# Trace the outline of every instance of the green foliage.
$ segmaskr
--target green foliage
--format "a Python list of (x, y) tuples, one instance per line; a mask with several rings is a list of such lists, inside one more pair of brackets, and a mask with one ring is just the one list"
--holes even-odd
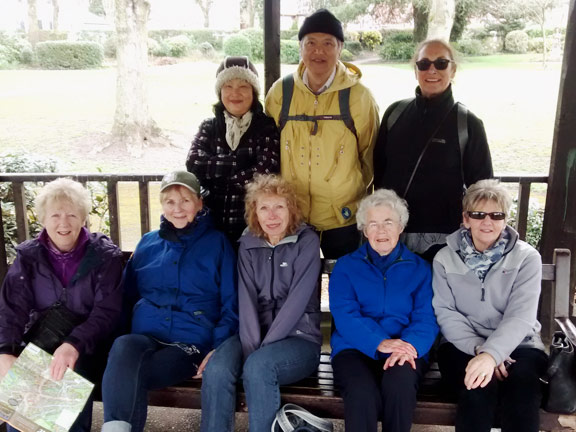
[(105, 10), (103, 6), (102, 0), (89, 0), (89, 12), (99, 16), (105, 16)]
[(36, 53), (39, 65), (43, 68), (48, 69), (88, 69), (101, 67), (103, 59), (103, 49), (101, 45), (94, 42), (73, 42), (51, 41), (41, 42), (36, 45)]
[[(541, 37), (533, 37), (535, 38), (530, 38), (528, 42), (528, 51), (537, 53), (541, 53), (540, 54), (544, 52), (544, 39)], [(553, 46), (553, 42), (552, 40), (547, 38), (546, 41), (546, 51), (549, 52)]]
[[(147, 38), (148, 55), (152, 55), (155, 56), (156, 54), (160, 49), (161, 45), (159, 42), (152, 38)], [(105, 47), (105, 51), (106, 53), (106, 49)]]
[(103, 45), (103, 50), (105, 57), (112, 58), (116, 58), (117, 40), (115, 34), (111, 34), (105, 41)]
[[(32, 172), (36, 173), (47, 172), (56, 172), (58, 163), (55, 159), (49, 158), (42, 158), (26, 153), (5, 153), (0, 156), (0, 172), (7, 173), (19, 173)], [(13, 261), (16, 255), (15, 248), (18, 244), (14, 197), (11, 184), (7, 183), (0, 183), (0, 197), (4, 234), (4, 240), (9, 261)], [(41, 227), (34, 210), (33, 203), (39, 186), (28, 183), (24, 183), (24, 189), (25, 199), (29, 225), (29, 236), (34, 237), (40, 232)]]
[(115, 36), (115, 32), (108, 30), (81, 30), (77, 35), (77, 41), (87, 41), (96, 42), (104, 45), (109, 38)]
[(164, 46), (167, 56), (174, 57), (182, 57), (186, 56), (191, 48), (192, 48), (193, 42), (188, 36), (182, 34), (175, 36), (169, 37), (162, 41), (160, 45)]
[(355, 31), (345, 31), (344, 34), (345, 43), (348, 41), (352, 41), (359, 42), (360, 38), (360, 33)]
[(299, 45), (298, 41), (290, 40), (280, 40), (280, 53), (281, 63), (290, 64), (298, 64), (300, 60), (300, 54)]
[(361, 32), (360, 41), (365, 48), (372, 51), (378, 46), (382, 44), (383, 39), (382, 34), (378, 31), (374, 31), (370, 30), (370, 31)]
[(203, 42), (209, 42), (214, 48), (218, 50), (222, 49), (222, 45), (223, 33), (208, 29), (200, 29), (196, 30), (152, 30), (148, 32), (148, 36), (156, 40), (160, 43), (166, 39), (175, 36), (185, 35), (186, 36), (197, 44), (201, 44)]
[(358, 41), (350, 40), (346, 40), (344, 43), (344, 49), (347, 50), (353, 54), (356, 55), (360, 54), (362, 50), (362, 44)]
[[(526, 238), (526, 242), (533, 246), (534, 248), (539, 249), (541, 241), (544, 215), (544, 208), (534, 202), (530, 202), (528, 212), (528, 216)], [(517, 214), (517, 200), (515, 199), (510, 211), (510, 216), (508, 224), (512, 226), (516, 226)]]
[(352, 61), (355, 57), (349, 50), (345, 49), (343, 49), (341, 53), (340, 59), (343, 61), (348, 62)]
[(205, 58), (209, 58), (210, 59), (214, 57), (215, 53), (215, 51), (212, 45), (208, 42), (202, 42), (198, 47), (198, 48), (200, 52)]
[(224, 53), (228, 56), (251, 56), (252, 49), (250, 41), (248, 38), (242, 35), (238, 34), (239, 35), (233, 35), (229, 37), (225, 40), (223, 45)]
[(383, 32), (383, 41), (394, 42), (414, 42), (413, 36), (413, 32), (405, 30), (387, 30)]
[(264, 57), (264, 38), (263, 31), (259, 29), (246, 29), (241, 32), (241, 35), (245, 36), (250, 42), (251, 46), (251, 55), (250, 57), (252, 61), (262, 61)]
[(389, 40), (385, 40), (382, 44), (380, 51), (380, 55), (383, 60), (390, 61), (394, 61), (399, 60), (406, 61), (411, 59), (413, 55), (415, 48), (415, 42), (396, 42)]
[(30, 43), (26, 40), (24, 34), (0, 32), (0, 68), (5, 68), (14, 67), (20, 63), (28, 64), (32, 62), (33, 54)]
[(297, 36), (298, 34), (298, 29), (291, 29), (289, 30), (281, 30), (280, 33), (280, 39), (283, 40), (298, 40)]
[(528, 44), (529, 38), (525, 31), (519, 30), (515, 30), (508, 33), (505, 38), (505, 51), (512, 53), (519, 54), (525, 54), (528, 50)]
[(452, 45), (457, 51), (465, 55), (471, 56), (488, 55), (484, 51), (483, 43), (479, 40), (469, 39), (463, 39), (458, 42), (454, 42)]

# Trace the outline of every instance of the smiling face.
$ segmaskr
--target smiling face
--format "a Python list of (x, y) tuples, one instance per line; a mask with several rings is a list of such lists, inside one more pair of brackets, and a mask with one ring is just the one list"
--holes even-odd
[(303, 62), (311, 79), (317, 81), (327, 81), (334, 69), (340, 56), (342, 45), (338, 39), (332, 35), (325, 33), (309, 33), (301, 40), (300, 51)]
[(273, 194), (261, 194), (256, 201), (256, 212), (259, 224), (264, 232), (267, 239), (271, 244), (275, 245), (285, 237), (290, 220), (290, 214), (286, 198)]
[(77, 241), (82, 228), (85, 224), (86, 220), (79, 208), (73, 204), (67, 201), (56, 201), (46, 205), (45, 217), (42, 222), (51, 241), (56, 248), (62, 252), (67, 252), (73, 249)]
[(400, 219), (396, 211), (385, 205), (380, 205), (368, 209), (366, 215), (366, 224), (363, 230), (364, 234), (368, 240), (371, 247), (380, 255), (388, 255), (396, 246), (399, 240), (399, 237), (403, 230), (401, 226)]
[[(447, 89), (455, 75), (456, 70), (455, 63), (450, 62), (445, 70), (439, 70), (432, 64), (429, 69), (425, 71), (420, 71), (415, 65), (415, 72), (422, 94), (426, 98), (432, 98), (441, 94)], [(419, 61), (425, 59), (432, 61), (440, 58), (444, 59), (453, 60), (448, 50), (441, 43), (431, 43), (424, 46), (420, 51), (416, 60)]]
[[(471, 219), (465, 211), (463, 214), (463, 225), (470, 230), (473, 242), (476, 249), (480, 252), (482, 252), (494, 244), (498, 239), (506, 226), (506, 220), (492, 220), (490, 216), (486, 216), (483, 220)], [(482, 201), (476, 204), (472, 210), (486, 213), (495, 212), (503, 212), (503, 209), (494, 201), (490, 200), (488, 201)]]
[(225, 108), (230, 114), (237, 117), (241, 117), (250, 110), (254, 99), (252, 86), (247, 81), (240, 79), (233, 79), (225, 82), (221, 89), (221, 98)]
[(161, 202), (164, 217), (173, 224), (175, 228), (180, 229), (186, 227), (189, 223), (193, 221), (196, 215), (203, 207), (202, 199), (183, 186), (172, 186), (162, 192), (162, 197)]

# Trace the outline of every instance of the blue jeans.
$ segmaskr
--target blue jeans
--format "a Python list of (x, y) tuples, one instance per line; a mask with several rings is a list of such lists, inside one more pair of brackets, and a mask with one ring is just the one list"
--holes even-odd
[(202, 413), (201, 432), (229, 432), (234, 430), (237, 381), (242, 378), (249, 411), (249, 432), (269, 432), (276, 413), (281, 404), (279, 386), (296, 382), (312, 374), (318, 367), (320, 356), (320, 345), (297, 337), (288, 338), (265, 346), (250, 354), (244, 363), (240, 340), (237, 335), (231, 337), (221, 344), (210, 359), (203, 374), (202, 393)]
[(110, 353), (102, 384), (102, 396), (104, 412), (104, 422), (125, 422), (131, 424), (131, 432), (139, 432), (143, 430), (146, 422), (147, 412), (147, 390), (161, 388), (181, 382), (195, 375), (203, 357), (203, 354), (188, 354), (178, 346), (164, 345), (147, 336), (134, 334), (128, 334), (120, 337), (115, 341)]

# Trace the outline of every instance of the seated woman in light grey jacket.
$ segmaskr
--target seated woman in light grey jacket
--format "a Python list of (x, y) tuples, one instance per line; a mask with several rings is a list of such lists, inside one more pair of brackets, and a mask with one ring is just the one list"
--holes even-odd
[(493, 424), (497, 405), (501, 405), (501, 426), (503, 432), (538, 432), (541, 394), (539, 378), (546, 369), (547, 359), (539, 333), (541, 327), (536, 317), (541, 286), (541, 257), (535, 249), (518, 238), (518, 233), (506, 223), (512, 199), (505, 188), (495, 180), (481, 180), (468, 189), (463, 201), (463, 226), (447, 238), (447, 246), (436, 255), (433, 265), (433, 305), (443, 337), (438, 354), (439, 366), (446, 389), (458, 402), (455, 432), (472, 431), (490, 431)]
[(308, 376), (316, 370), (319, 362), (321, 341), (318, 284), (321, 265), (319, 238), (312, 228), (302, 223), (302, 218), (293, 189), (285, 180), (273, 175), (257, 175), (248, 186), (245, 200), (247, 229), (241, 237), (238, 257), (239, 335), (228, 339), (200, 366), (199, 373), (202, 377), (202, 417), (201, 432), (230, 432), (234, 430), (237, 381), (242, 377), (249, 413), (249, 427), (251, 432), (269, 432), (277, 411), (280, 407), (280, 385), (290, 384)]

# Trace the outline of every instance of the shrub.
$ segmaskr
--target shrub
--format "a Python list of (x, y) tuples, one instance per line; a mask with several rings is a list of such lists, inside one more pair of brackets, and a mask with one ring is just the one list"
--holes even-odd
[(480, 40), (465, 39), (461, 39), (461, 40), (453, 44), (457, 51), (463, 54), (471, 56), (475, 56), (484, 55), (484, 51), (482, 43)]
[(199, 44), (203, 42), (209, 42), (215, 50), (221, 50), (223, 47), (223, 34), (219, 34), (213, 30), (205, 29), (200, 29), (196, 30), (192, 30), (187, 33)]
[(380, 51), (380, 55), (383, 59), (387, 61), (398, 60), (402, 60), (404, 61), (409, 60), (412, 58), (415, 48), (415, 42), (395, 42), (387, 40), (383, 42)]
[(528, 42), (529, 38), (525, 31), (519, 30), (513, 30), (506, 35), (505, 40), (505, 50), (511, 53), (522, 54), (527, 52), (528, 48)]
[(4, 32), (0, 32), (0, 64), (2, 64), (6, 67), (14, 66), (21, 62), (24, 63), (30, 63), (32, 59), (32, 51), (30, 43), (25, 38), (23, 34), (16, 34), (18, 33), (11, 34)]
[(250, 40), (244, 36), (239, 34), (237, 35), (233, 35), (229, 37), (225, 40), (223, 45), (224, 53), (228, 56), (245, 56), (250, 57), (252, 50)]
[(48, 41), (36, 44), (36, 53), (39, 65), (44, 68), (49, 69), (83, 69), (96, 68), (102, 66), (103, 54), (103, 49), (101, 45), (93, 42), (75, 42)]
[(214, 57), (215, 53), (215, 51), (212, 45), (208, 42), (202, 42), (199, 46), (198, 48), (200, 52), (205, 58), (209, 58), (210, 59)]
[(251, 56), (250, 56), (253, 61), (262, 61), (264, 57), (264, 36), (262, 30), (254, 29), (246, 29), (241, 32), (241, 35), (245, 36), (250, 42), (251, 46)]
[(116, 58), (117, 39), (115, 35), (111, 34), (105, 41), (103, 45), (103, 48), (105, 57), (112, 58)]
[(299, 45), (298, 41), (290, 40), (280, 40), (280, 55), (281, 63), (290, 64), (298, 64), (300, 60), (300, 56)]
[(30, 46), (23, 48), (20, 53), (20, 62), (23, 64), (32, 64), (34, 59), (34, 54), (33, 50), (31, 46)]
[(383, 32), (383, 43), (387, 41), (390, 42), (413, 42), (413, 35), (412, 31), (400, 30), (387, 30)]
[(374, 50), (376, 46), (381, 45), (383, 40), (382, 35), (379, 31), (366, 31), (362, 33), (360, 40), (363, 46), (370, 50)]
[(182, 34), (182, 35), (173, 36), (168, 38), (163, 41), (161, 45), (163, 45), (166, 47), (167, 55), (173, 57), (183, 57), (187, 55), (193, 44), (193, 40), (192, 42), (187, 35)]
[(349, 62), (353, 60), (355, 56), (348, 50), (347, 49), (343, 49), (340, 56), (340, 59), (343, 61)]
[(291, 29), (289, 30), (281, 30), (280, 33), (280, 39), (283, 40), (298, 40), (297, 37), (299, 29)]
[(358, 55), (362, 50), (362, 44), (358, 41), (353, 41), (355, 40), (350, 41), (346, 40), (344, 43), (344, 49), (348, 50), (351, 54)]
[[(543, 53), (544, 49), (544, 39), (541, 37), (535, 37), (528, 40), (528, 51), (538, 53)], [(547, 52), (548, 52), (552, 49), (553, 45), (553, 41), (549, 38), (547, 38), (546, 41)]]
[(148, 38), (147, 42), (148, 50), (148, 55), (153, 55), (153, 56), (159, 51), (161, 44), (156, 40), (152, 38)]
[(344, 32), (345, 38), (345, 44), (348, 40), (349, 41), (359, 42), (360, 37), (360, 33), (355, 31), (346, 31)]
[[(542, 235), (543, 222), (544, 216), (544, 208), (534, 202), (530, 202), (528, 212), (528, 216), (526, 238), (526, 242), (533, 246), (534, 248), (539, 249)], [(517, 212), (517, 199), (515, 199), (510, 211), (510, 216), (508, 224), (512, 226), (516, 226)]]

